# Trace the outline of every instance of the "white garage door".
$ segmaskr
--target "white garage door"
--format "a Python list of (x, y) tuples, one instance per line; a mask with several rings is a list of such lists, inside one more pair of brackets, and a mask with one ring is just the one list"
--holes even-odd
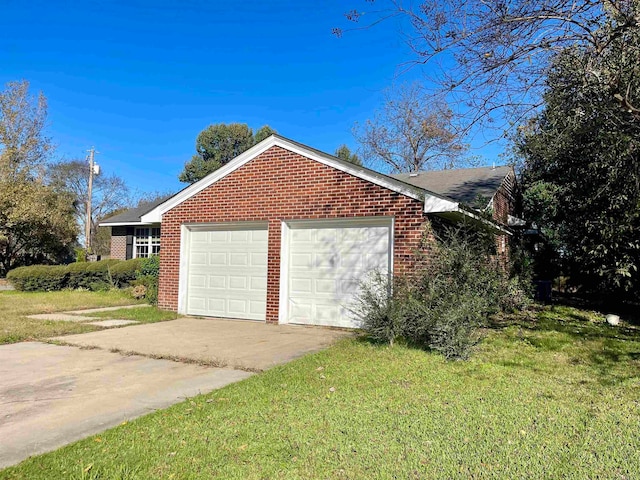
[(364, 222), (360, 221), (328, 223), (320, 222), (290, 225), (288, 244), (287, 314), (289, 323), (308, 324), (345, 327), (358, 327), (359, 323), (350, 311), (362, 281), (374, 270), (388, 273), (391, 265), (391, 221), (387, 219)]
[(186, 314), (257, 320), (266, 320), (267, 253), (268, 235), (265, 226), (250, 228), (245, 227), (225, 228), (195, 229), (188, 232), (188, 243), (186, 284)]

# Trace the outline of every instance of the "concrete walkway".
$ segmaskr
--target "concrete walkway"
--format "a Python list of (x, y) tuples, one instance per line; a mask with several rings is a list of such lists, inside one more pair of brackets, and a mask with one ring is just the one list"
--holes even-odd
[(117, 319), (113, 320), (108, 320), (97, 317), (89, 316), (94, 313), (116, 311), (122, 309), (128, 309), (150, 307), (148, 304), (137, 304), (133, 305), (128, 305), (112, 307), (106, 307), (68, 311), (52, 313), (28, 315), (27, 318), (39, 320), (56, 321), (65, 321), (83, 323), (87, 323), (103, 327), (121, 326), (139, 323), (138, 321)]
[[(99, 350), (85, 350), (36, 342), (0, 345), (0, 468), (15, 464), (30, 456), (48, 451), (99, 432), (125, 421), (168, 406), (200, 393), (205, 393), (248, 377), (251, 373), (235, 370), (199, 366), (135, 356), (126, 356)], [(106, 330), (99, 333), (107, 333), (114, 330)]]
[(324, 349), (342, 337), (353, 335), (352, 331), (336, 330), (319, 327), (282, 325), (269, 325), (262, 322), (223, 319), (186, 317), (170, 321), (132, 326), (125, 328), (59, 337), (53, 339), (66, 344), (139, 354), (156, 358), (167, 358), (218, 366), (224, 366), (251, 371), (261, 371), (286, 362), (306, 354)]

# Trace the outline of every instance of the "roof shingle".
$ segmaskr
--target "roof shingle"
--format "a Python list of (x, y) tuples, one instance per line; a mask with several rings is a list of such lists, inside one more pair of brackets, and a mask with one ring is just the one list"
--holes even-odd
[(471, 204), (475, 203), (479, 197), (491, 199), (501, 185), (504, 179), (513, 169), (509, 166), (500, 166), (496, 167), (485, 167), (419, 172), (415, 174), (404, 173), (389, 175), (399, 180), (444, 196), (456, 201)]

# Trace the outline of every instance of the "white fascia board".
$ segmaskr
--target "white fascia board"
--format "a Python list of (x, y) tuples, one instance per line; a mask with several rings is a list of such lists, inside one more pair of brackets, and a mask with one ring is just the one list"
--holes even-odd
[(511, 237), (512, 233), (497, 223), (489, 220), (473, 213), (465, 209), (460, 209), (459, 212), (463, 215), (471, 219), (484, 225), (493, 230), (497, 234), (509, 235)]
[(418, 187), (413, 187), (405, 183), (363, 167), (348, 163), (338, 161), (328, 154), (322, 155), (313, 150), (305, 148), (295, 143), (279, 138), (276, 145), (318, 162), (349, 174), (375, 184), (417, 200), (422, 201), (424, 195), (431, 196), (431, 195)]
[(424, 213), (434, 213), (455, 212), (460, 211), (461, 208), (459, 203), (449, 200), (438, 197), (432, 196), (427, 196), (424, 200)]
[(298, 154), (310, 159), (378, 185), (422, 202), (424, 198), (437, 198), (429, 193), (368, 169), (340, 161), (327, 154), (321, 154), (316, 151), (278, 136), (270, 136), (206, 177), (186, 188), (173, 197), (141, 217), (142, 222), (155, 223), (160, 222), (163, 214), (241, 167), (248, 162), (273, 146), (277, 146)]
[(425, 198), (425, 213), (432, 214), (444, 214), (451, 213), (456, 214), (463, 218), (465, 217), (475, 222), (480, 223), (497, 233), (509, 235), (512, 233), (498, 224), (471, 212), (467, 208), (463, 208), (460, 203), (455, 202), (448, 200), (435, 197)]
[(157, 222), (127, 222), (105, 223), (99, 223), (98, 226), (101, 227), (127, 226), (138, 226), (143, 225), (141, 226), (151, 225), (155, 223), (160, 223), (159, 221)]
[(195, 195), (206, 188), (239, 168), (257, 156), (276, 144), (276, 137), (268, 137), (268, 138), (241, 154), (224, 166), (216, 170), (207, 176), (183, 190), (141, 217), (141, 221), (146, 222), (161, 222), (162, 215), (166, 212)]
[(526, 226), (526, 221), (523, 219), (515, 216), (509, 215), (508, 216), (508, 220), (507, 224), (512, 227), (522, 227)]

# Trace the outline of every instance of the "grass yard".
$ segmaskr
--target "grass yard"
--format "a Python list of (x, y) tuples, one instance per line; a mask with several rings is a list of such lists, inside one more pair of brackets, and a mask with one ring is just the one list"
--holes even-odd
[[(89, 308), (116, 306), (138, 303), (123, 292), (118, 291), (96, 292), (80, 291), (34, 292), (0, 291), (0, 344), (42, 339), (47, 337), (86, 332), (99, 330), (100, 327), (73, 322), (47, 321), (26, 318), (27, 315), (43, 313), (48, 313)], [(163, 311), (153, 308), (133, 309), (142, 311), (121, 310), (91, 315), (103, 318), (129, 318), (145, 322), (165, 320), (175, 318), (175, 314)]]
[(177, 313), (160, 309), (153, 307), (146, 307), (148, 308), (121, 309), (105, 312), (100, 312), (92, 313), (90, 316), (102, 319), (119, 319), (134, 320), (141, 323), (153, 323), (161, 321), (173, 320), (178, 317)]
[(392, 348), (371, 344), (363, 340), (347, 340), (326, 351), (303, 358), (212, 393), (195, 398), (0, 472), (1, 479), (151, 479), (376, 478), (583, 478), (632, 479), (640, 476), (640, 332), (634, 328), (608, 328), (597, 315), (570, 308), (556, 307), (516, 316), (494, 326), (471, 361), (446, 363), (440, 356), (398, 345)]

